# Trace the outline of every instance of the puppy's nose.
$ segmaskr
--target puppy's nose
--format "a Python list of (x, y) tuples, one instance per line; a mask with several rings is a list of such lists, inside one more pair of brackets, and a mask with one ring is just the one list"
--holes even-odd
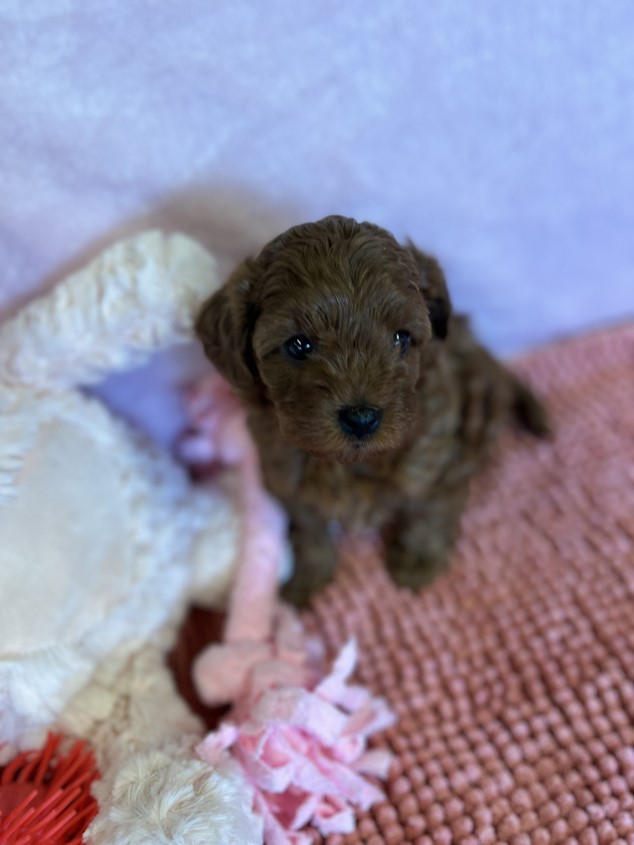
[(340, 409), (338, 416), (341, 429), (347, 434), (359, 439), (366, 437), (374, 433), (380, 425), (382, 413), (380, 409), (368, 406), (347, 406)]

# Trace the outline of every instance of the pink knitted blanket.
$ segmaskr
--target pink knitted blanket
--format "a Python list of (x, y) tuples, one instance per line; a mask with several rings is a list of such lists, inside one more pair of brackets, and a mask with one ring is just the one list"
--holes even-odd
[(553, 445), (508, 435), (491, 469), (473, 488), (462, 537), (447, 574), (417, 596), (393, 586), (371, 548), (347, 555), (336, 581), (317, 598), (305, 622), (321, 633), (334, 652), (353, 634), (359, 645), (358, 677), (371, 691), (386, 698), (400, 720), (375, 742), (391, 747), (397, 756), (387, 787), (388, 799), (360, 817), (355, 834), (328, 838), (329, 845), (364, 843), (368, 845), (457, 845), (577, 843), (634, 843), (634, 324), (546, 348), (519, 362), (517, 368), (543, 393), (551, 407), (558, 433)]

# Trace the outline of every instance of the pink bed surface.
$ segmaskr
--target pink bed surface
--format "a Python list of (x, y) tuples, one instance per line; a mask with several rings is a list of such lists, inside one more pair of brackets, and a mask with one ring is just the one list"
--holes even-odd
[(400, 719), (375, 742), (394, 751), (395, 759), (386, 788), (386, 800), (361, 817), (354, 835), (330, 837), (327, 845), (399, 845), (457, 845), (577, 843), (634, 843), (634, 324), (544, 348), (515, 364), (548, 400), (558, 433), (553, 443), (540, 443), (511, 433), (501, 444), (491, 468), (473, 487), (460, 541), (447, 573), (418, 595), (396, 588), (385, 573), (379, 553), (361, 544), (345, 555), (335, 581), (320, 594), (304, 617), (308, 627), (321, 633), (333, 653), (352, 635), (359, 643), (358, 679), (374, 693), (385, 697)]
[(359, 679), (388, 700), (401, 719), (383, 739), (397, 754), (387, 789), (388, 800), (360, 820), (357, 833), (344, 839), (346, 843), (445, 845), (634, 842), (634, 325), (540, 350), (517, 365), (549, 401), (558, 433), (553, 445), (507, 437), (490, 471), (473, 488), (462, 536), (448, 573), (417, 596), (393, 587), (376, 556), (353, 556), (344, 562), (337, 581), (316, 600), (312, 620), (334, 650), (353, 633), (360, 643)]

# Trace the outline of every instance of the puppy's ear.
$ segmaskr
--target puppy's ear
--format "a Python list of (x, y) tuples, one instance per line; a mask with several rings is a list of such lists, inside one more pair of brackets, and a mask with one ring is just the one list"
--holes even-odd
[(452, 307), (444, 273), (439, 263), (434, 257), (420, 250), (409, 240), (408, 248), (416, 261), (420, 271), (420, 289), (426, 301), (431, 324), (434, 337), (443, 339), (447, 336), (452, 311)]
[(225, 284), (204, 303), (195, 324), (195, 332), (202, 344), (206, 355), (218, 370), (244, 399), (253, 401), (261, 397), (262, 387), (252, 349), (252, 340), (258, 311), (252, 300), (252, 264), (247, 260), (234, 271)]

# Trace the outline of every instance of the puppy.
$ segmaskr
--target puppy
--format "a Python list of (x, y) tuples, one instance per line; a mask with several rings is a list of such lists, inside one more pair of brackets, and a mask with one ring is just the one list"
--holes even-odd
[(436, 260), (409, 243), (403, 247), (382, 227), (332, 215), (317, 222), (296, 226), (270, 242), (255, 259), (247, 259), (202, 308), (195, 328), (207, 355), (246, 403), (250, 427), (260, 451), (265, 484), (287, 509), (296, 563), (294, 576), (285, 589), (286, 598), (301, 605), (331, 577), (337, 557), (333, 523), (347, 531), (375, 528), (384, 536), (389, 570), (397, 583), (416, 589), (442, 571), (456, 537), (470, 479), (481, 466), (498, 431), (513, 417), (536, 436), (549, 432), (545, 412), (531, 391), (475, 341), (464, 318), (453, 316), (444, 275)]

